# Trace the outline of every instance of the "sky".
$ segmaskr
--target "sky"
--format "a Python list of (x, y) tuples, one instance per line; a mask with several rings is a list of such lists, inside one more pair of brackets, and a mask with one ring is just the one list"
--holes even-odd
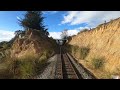
[[(88, 29), (93, 28), (100, 24), (105, 22), (106, 20), (107, 22), (110, 21), (112, 19), (114, 19), (120, 17), (120, 11), (43, 11), (43, 15), (41, 16), (45, 17), (44, 20), (44, 24), (48, 29), (49, 35), (50, 33), (49, 37), (53, 37), (55, 39), (60, 39), (61, 32), (66, 29), (68, 30), (68, 36), (75, 35), (80, 31), (83, 29), (87, 28)], [(0, 42), (3, 41), (8, 41), (14, 37), (14, 32), (17, 30), (23, 30), (23, 27), (19, 25), (18, 20), (20, 18), (24, 18), (26, 11), (0, 11)]]

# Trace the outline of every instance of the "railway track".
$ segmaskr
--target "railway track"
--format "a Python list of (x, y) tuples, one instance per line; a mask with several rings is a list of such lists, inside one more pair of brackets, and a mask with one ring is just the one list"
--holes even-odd
[(64, 79), (79, 79), (77, 74), (72, 64), (71, 63), (69, 58), (68, 57), (66, 53), (64, 54), (62, 54), (62, 59), (63, 57), (62, 61), (63, 65), (63, 75)]
[(57, 61), (55, 75), (55, 79), (80, 79), (80, 75), (75, 68), (67, 54), (61, 49), (61, 46), (60, 49), (60, 55), (59, 53), (57, 58), (58, 60)]

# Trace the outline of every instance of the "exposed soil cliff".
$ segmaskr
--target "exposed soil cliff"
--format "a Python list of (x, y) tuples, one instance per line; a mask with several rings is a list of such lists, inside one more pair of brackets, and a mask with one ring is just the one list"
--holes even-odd
[[(69, 43), (69, 44), (74, 46), (76, 45), (80, 47), (88, 47), (90, 50), (86, 58), (84, 59), (86, 60), (80, 60), (78, 53), (79, 54), (78, 52), (77, 55), (74, 55), (79, 61), (80, 62), (89, 69), (93, 72), (99, 77), (101, 78), (101, 77), (105, 75), (105, 73), (115, 74), (120, 75), (120, 18), (118, 18), (114, 20), (109, 21), (111, 22), (105, 23), (100, 25), (95, 28), (88, 31), (82, 32), (77, 35), (73, 37), (72, 38), (70, 42)], [(105, 60), (104, 68), (100, 71), (101, 70), (96, 70), (91, 67), (92, 66), (91, 63), (92, 58), (96, 58), (98, 57), (103, 57)]]
[(41, 55), (42, 53), (46, 51), (46, 53), (54, 53), (54, 50), (56, 49), (53, 48), (55, 44), (55, 42), (51, 39), (44, 35), (38, 30), (34, 30), (30, 29), (25, 31), (25, 35), (23, 37), (17, 38), (14, 42), (12, 46), (11, 52), (11, 56), (16, 57), (21, 57), (27, 55)]
[(49, 66), (48, 60), (51, 56), (55, 54), (56, 50), (56, 41), (51, 38), (47, 37), (42, 31), (33, 29), (27, 29), (29, 30), (22, 31), (22, 34), (20, 30), (20, 34), (16, 34), (16, 36), (10, 41), (5, 43), (4, 42), (2, 46), (1, 44), (0, 53), (0, 78), (3, 79), (22, 79), (31, 78), (40, 74), (45, 69), (48, 64)]

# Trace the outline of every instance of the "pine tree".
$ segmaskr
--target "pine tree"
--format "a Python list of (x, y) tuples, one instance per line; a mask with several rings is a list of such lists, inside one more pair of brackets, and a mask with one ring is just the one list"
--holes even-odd
[(24, 27), (24, 29), (30, 28), (40, 30), (46, 35), (50, 35), (49, 34), (47, 30), (43, 24), (44, 17), (42, 17), (42, 12), (40, 11), (27, 11), (24, 17), (24, 19), (20, 20), (19, 19), (19, 24)]

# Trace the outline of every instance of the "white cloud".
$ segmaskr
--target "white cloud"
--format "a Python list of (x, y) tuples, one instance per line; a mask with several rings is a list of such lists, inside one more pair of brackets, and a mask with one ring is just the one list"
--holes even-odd
[(59, 11), (43, 11), (43, 14), (54, 14), (58, 12)]
[(3, 41), (8, 41), (12, 39), (15, 35), (14, 36), (14, 32), (10, 31), (2, 30), (0, 30), (0, 42)]
[(57, 11), (51, 11), (51, 13), (54, 13), (52, 14), (59, 12)]
[(49, 37), (53, 37), (55, 39), (60, 39), (61, 37), (60, 38), (61, 32), (49, 32)]
[[(80, 27), (78, 28), (72, 29), (67, 31), (68, 36), (77, 35), (77, 34), (80, 30), (85, 29), (83, 28), (89, 29), (89, 27)], [(49, 34), (49, 37), (53, 37), (55, 39), (61, 39), (61, 32), (49, 32), (50, 36)]]
[(61, 23), (63, 24), (72, 22), (77, 14), (80, 12), (76, 11), (68, 11), (68, 15), (64, 16), (64, 19)]
[(77, 35), (77, 33), (80, 31), (77, 29), (75, 30), (68, 30), (68, 36)]
[(110, 19), (114, 19), (120, 17), (120, 11), (68, 11), (66, 16), (62, 17), (65, 19), (62, 21), (61, 20), (61, 24), (65, 24), (76, 25), (84, 23), (85, 23), (89, 24), (86, 26), (91, 27), (96, 27), (96, 25), (97, 25), (104, 22), (105, 21), (109, 21)]
[(73, 29), (69, 30), (68, 31), (68, 36), (77, 35), (77, 33), (84, 29), (89, 29), (89, 27), (80, 27), (78, 28)]

